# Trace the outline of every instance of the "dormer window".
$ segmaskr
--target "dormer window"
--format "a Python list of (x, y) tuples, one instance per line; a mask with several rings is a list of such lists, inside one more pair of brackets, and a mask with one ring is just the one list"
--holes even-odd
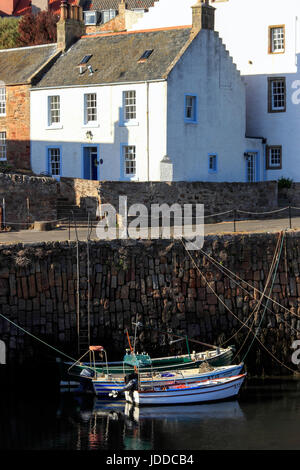
[(94, 11), (87, 11), (89, 12), (84, 12), (84, 21), (85, 25), (95, 25), (97, 24), (98, 16), (98, 12)]
[(107, 10), (102, 10), (101, 13), (101, 23), (105, 23), (116, 17), (117, 13), (118, 13), (117, 10), (114, 10), (111, 9)]

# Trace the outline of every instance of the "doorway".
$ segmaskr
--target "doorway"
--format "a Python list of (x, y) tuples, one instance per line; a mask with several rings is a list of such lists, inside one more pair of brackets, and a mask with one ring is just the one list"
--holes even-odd
[(245, 154), (246, 168), (246, 182), (250, 183), (259, 181), (259, 167), (258, 156), (258, 152), (248, 152)]
[(98, 169), (99, 169), (98, 146), (84, 146), (83, 151), (83, 177), (84, 179), (95, 180), (99, 180), (99, 173)]

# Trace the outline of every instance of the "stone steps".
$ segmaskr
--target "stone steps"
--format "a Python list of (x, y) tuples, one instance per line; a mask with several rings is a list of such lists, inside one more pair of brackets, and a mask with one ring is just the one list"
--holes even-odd
[(75, 204), (71, 204), (67, 198), (58, 198), (56, 207), (57, 211), (57, 216), (58, 220), (63, 220), (64, 223), (67, 224), (69, 223), (69, 217), (73, 226), (75, 218), (76, 223), (80, 226), (84, 225), (85, 227), (88, 223), (88, 214), (90, 214), (90, 221), (96, 221), (96, 217), (94, 213), (83, 208)]

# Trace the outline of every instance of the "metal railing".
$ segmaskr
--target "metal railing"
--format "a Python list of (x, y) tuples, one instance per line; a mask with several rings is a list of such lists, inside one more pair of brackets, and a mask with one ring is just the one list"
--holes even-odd
[[(264, 221), (271, 220), (281, 220), (285, 228), (297, 228), (293, 220), (298, 217), (300, 218), (300, 207), (290, 205), (283, 208), (276, 209), (269, 211), (257, 212), (239, 209), (231, 209), (226, 211), (204, 215), (204, 222), (205, 226), (212, 226), (232, 223), (232, 232), (237, 232), (241, 223), (248, 222), (250, 223), (256, 220)], [(95, 229), (99, 220), (96, 216), (92, 217), (91, 215), (93, 211), (87, 211), (86, 217), (78, 216), (71, 210), (68, 216), (61, 218), (43, 220), (43, 222), (53, 224), (53, 228), (60, 226), (67, 228), (70, 241), (71, 237), (71, 228), (80, 228), (80, 225), (86, 227), (89, 223), (91, 231)], [(12, 228), (15, 229), (27, 229), (33, 225), (34, 221), (28, 211), (23, 220), (9, 220), (4, 199), (0, 205), (0, 229)], [(178, 218), (178, 224), (175, 223), (177, 219), (173, 217), (171, 220), (171, 227), (180, 226), (182, 223), (182, 218)], [(162, 217), (157, 218), (158, 227), (162, 227), (161, 223)], [(151, 213), (147, 220), (151, 223)], [(128, 221), (135, 218), (130, 217)], [(299, 227), (300, 229), (300, 220)]]

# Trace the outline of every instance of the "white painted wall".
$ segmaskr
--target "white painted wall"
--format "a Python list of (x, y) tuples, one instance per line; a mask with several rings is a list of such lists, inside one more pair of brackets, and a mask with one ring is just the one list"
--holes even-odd
[[(297, 72), (296, 57), (300, 50), (300, 4), (298, 0), (246, 0), (229, 0), (224, 2), (215, 2), (212, 4), (216, 7), (215, 18), (215, 27), (242, 74), (247, 75), (254, 74), (293, 73)], [(268, 54), (268, 26), (285, 25), (286, 29), (286, 52), (283, 54)], [(248, 64), (250, 60), (253, 64)]]
[(176, 26), (183, 25), (183, 26), (192, 24), (192, 13), (191, 6), (195, 4), (198, 0), (159, 0), (140, 20), (131, 27), (131, 30), (140, 30), (156, 28)]
[[(262, 153), (261, 141), (246, 141), (245, 136), (246, 125), (245, 92), (244, 84), (229, 55), (215, 31), (202, 30), (185, 53), (171, 73), (168, 80), (168, 142), (167, 153), (173, 164), (174, 180), (200, 181), (246, 181), (244, 151), (258, 150)], [(184, 99), (185, 93), (198, 95), (198, 124), (184, 123)], [(217, 161), (218, 171), (212, 174), (208, 170), (208, 154), (217, 154)], [(262, 180), (262, 159), (261, 157), (259, 175)]]
[[(138, 84), (87, 87), (44, 90), (35, 89), (31, 91), (31, 158), (33, 171), (38, 173), (47, 171), (47, 147), (53, 145), (61, 146), (62, 162), (62, 176), (82, 177), (82, 144), (99, 145), (99, 158), (104, 160), (100, 168), (100, 180), (119, 180), (121, 172), (120, 164), (121, 144), (135, 145), (137, 158), (137, 173), (134, 180), (144, 181), (148, 179), (147, 150), (147, 127), (149, 127), (149, 145), (150, 179), (159, 180), (160, 171), (159, 162), (166, 153), (166, 82), (155, 82), (148, 85), (144, 83)], [(137, 118), (134, 125), (120, 125), (120, 116), (122, 112), (122, 98), (124, 90), (136, 90), (137, 108)], [(97, 93), (98, 113), (98, 121), (96, 125), (84, 125), (84, 93)], [(59, 95), (61, 102), (61, 125), (56, 128), (48, 128), (48, 99), (49, 95)], [(92, 140), (87, 139), (86, 134), (90, 130), (94, 136)], [(147, 126), (147, 100), (149, 104), (149, 126)]]
[[(279, 0), (230, 0), (226, 2), (215, 3), (216, 9), (216, 28), (244, 76), (247, 93), (247, 134), (263, 136), (267, 139), (268, 145), (282, 145), (282, 169), (266, 170), (266, 179), (271, 180), (277, 179), (283, 176), (291, 178), (295, 181), (300, 181), (300, 165), (299, 152), (300, 140), (299, 136), (300, 116), (299, 92), (300, 84), (300, 62), (299, 58), (300, 48), (300, 2), (296, 0), (287, 0), (283, 2)], [(268, 77), (286, 77), (287, 97), (286, 112), (278, 113), (268, 113)], [(269, 26), (285, 25), (285, 52), (278, 54), (269, 54), (268, 50), (269, 34)], [(296, 101), (292, 99), (294, 94)]]

